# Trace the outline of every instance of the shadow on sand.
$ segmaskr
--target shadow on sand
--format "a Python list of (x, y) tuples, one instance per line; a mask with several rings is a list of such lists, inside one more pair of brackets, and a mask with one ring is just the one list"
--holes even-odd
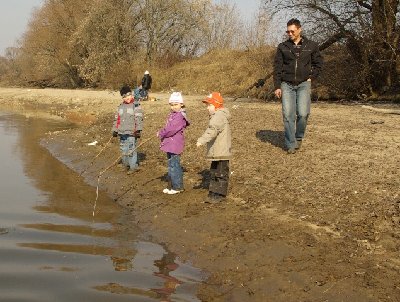
[(285, 148), (284, 143), (284, 135), (282, 131), (270, 130), (260, 130), (256, 132), (256, 136), (260, 141), (264, 142), (269, 143), (279, 148), (283, 149)]
[(208, 169), (206, 169), (202, 171), (198, 173), (198, 174), (202, 176), (202, 179), (200, 183), (194, 186), (193, 185), (193, 189), (208, 189), (210, 184), (210, 170)]

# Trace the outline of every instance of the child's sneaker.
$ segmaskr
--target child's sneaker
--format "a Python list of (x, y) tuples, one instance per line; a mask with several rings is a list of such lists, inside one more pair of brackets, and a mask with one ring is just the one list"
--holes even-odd
[(177, 190), (172, 189), (168, 190), (167, 194), (171, 195), (176, 194), (183, 192), (183, 190)]

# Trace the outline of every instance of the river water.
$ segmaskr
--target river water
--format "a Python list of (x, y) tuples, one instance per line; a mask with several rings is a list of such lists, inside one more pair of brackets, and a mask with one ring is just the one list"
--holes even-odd
[(130, 223), (130, 213), (118, 205), (104, 194), (100, 194), (97, 204), (95, 217), (92, 216), (95, 188), (86, 184), (76, 174), (50, 155), (48, 151), (39, 144), (40, 136), (49, 131), (62, 130), (69, 126), (62, 122), (6, 113), (2, 112), (0, 118), (0, 301), (58, 301), (86, 301), (200, 301), (196, 296), (196, 291), (204, 276), (200, 270), (182, 262), (162, 246), (151, 242), (140, 240), (141, 231)]

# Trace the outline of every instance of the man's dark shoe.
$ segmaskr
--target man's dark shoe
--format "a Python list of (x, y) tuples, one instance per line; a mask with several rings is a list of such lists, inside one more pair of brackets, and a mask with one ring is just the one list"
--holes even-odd
[(288, 149), (287, 152), (288, 154), (292, 154), (296, 153), (296, 149)]
[(297, 150), (301, 148), (302, 142), (302, 140), (297, 140), (295, 149)]

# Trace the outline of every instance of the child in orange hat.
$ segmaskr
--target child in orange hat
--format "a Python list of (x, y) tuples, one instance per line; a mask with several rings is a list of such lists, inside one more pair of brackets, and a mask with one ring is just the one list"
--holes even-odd
[(231, 132), (229, 122), (230, 114), (228, 109), (224, 107), (224, 100), (219, 92), (213, 92), (204, 99), (203, 103), (207, 104), (207, 109), (210, 117), (208, 126), (206, 130), (196, 143), (197, 147), (207, 144), (207, 159), (211, 161), (210, 173), (211, 175), (208, 198), (206, 202), (213, 203), (219, 202), (226, 197), (228, 191), (229, 173), (229, 160), (231, 157)]

